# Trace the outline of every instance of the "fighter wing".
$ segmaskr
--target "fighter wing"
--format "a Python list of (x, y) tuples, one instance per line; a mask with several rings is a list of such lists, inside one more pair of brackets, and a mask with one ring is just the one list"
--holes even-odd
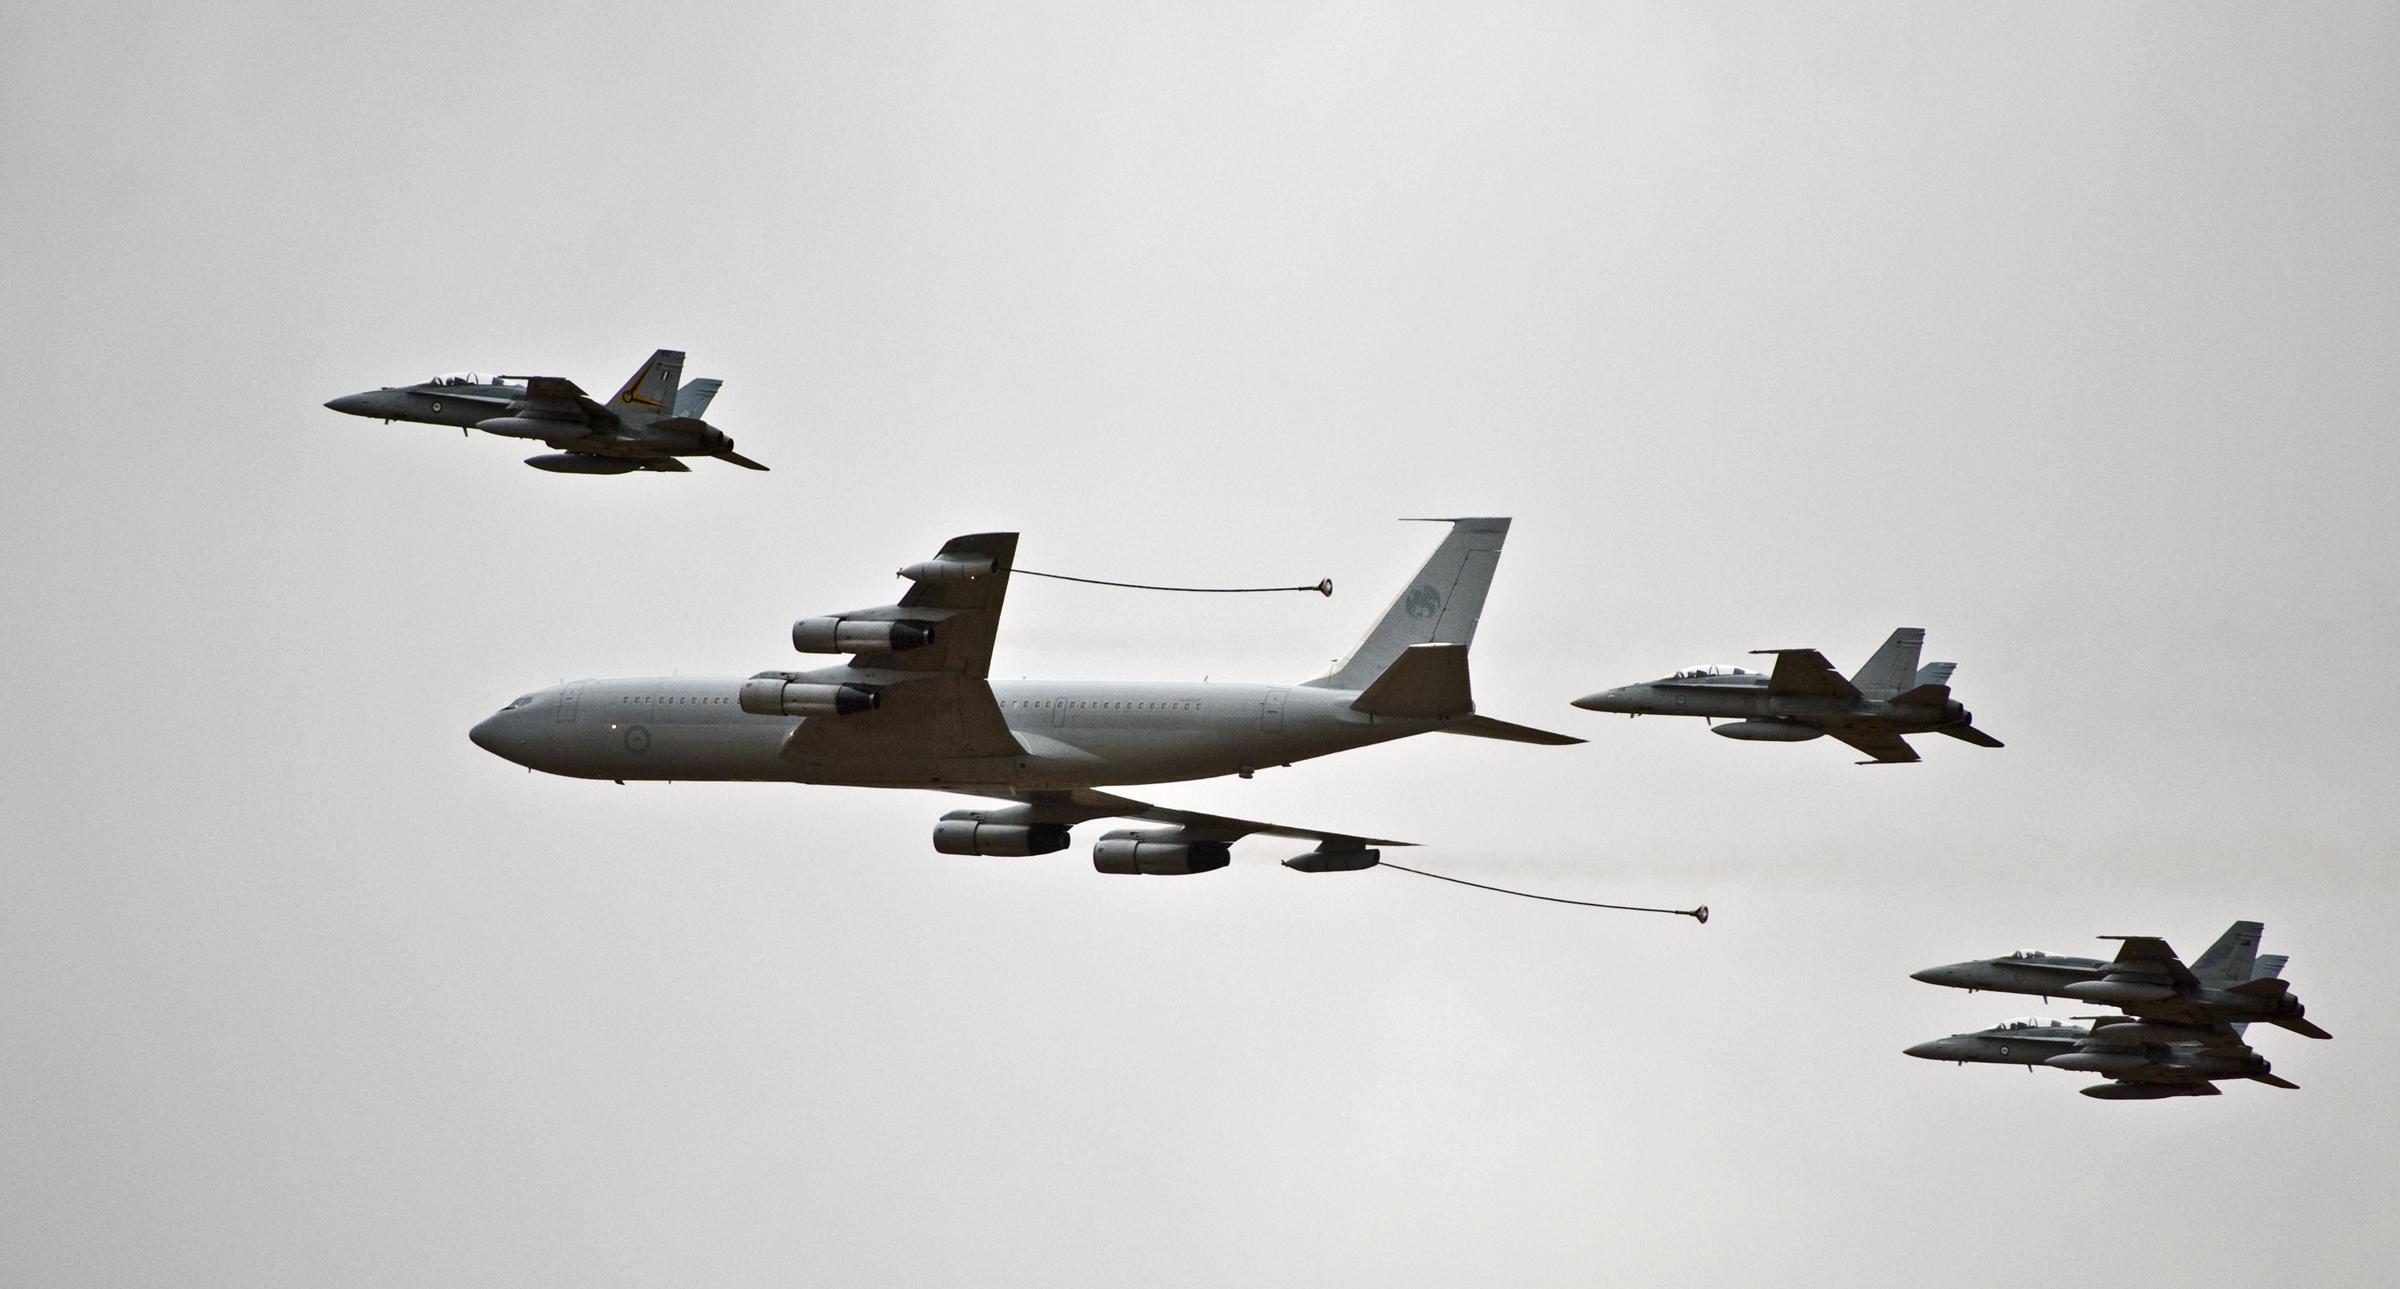
[(2107, 976), (2148, 977), (2162, 979), (2181, 990), (2195, 989), (2200, 985), (2196, 977), (2162, 938), (2143, 936), (2101, 936), (2096, 938), (2119, 940), (2121, 944), (2118, 954), (2104, 969)]
[(970, 534), (950, 539), (933, 559), (903, 568), (899, 575), (914, 583), (890, 616), (912, 621), (911, 609), (923, 611), (912, 618), (929, 622), (935, 627), (933, 642), (898, 653), (858, 654), (851, 659), (851, 667), (874, 671), (952, 673), (979, 681), (986, 679), (1019, 534), (1011, 533)]
[(514, 414), (524, 418), (569, 422), (587, 426), (604, 424), (612, 418), (594, 402), (573, 382), (564, 378), (535, 376), (526, 378), (526, 393), (513, 406)]
[(1301, 828), (1169, 808), (1090, 789), (1005, 794), (1017, 804), (992, 810), (956, 812), (948, 817), (1003, 824), (1046, 823), (1072, 825), (1104, 818), (1123, 818), (1170, 825), (1176, 834), (1161, 840), (1230, 842), (1255, 834), (1318, 842), (1322, 850), (1337, 851), (1389, 846), (1411, 846), (1415, 843), (1316, 829)]
[(1826, 733), (1880, 763), (1907, 763), (1919, 761), (1919, 756), (1907, 742), (1897, 734), (1887, 732), (1837, 728), (1829, 728)]
[(1768, 690), (1771, 694), (1824, 696), (1849, 700), (1860, 697), (1860, 691), (1847, 679), (1840, 675), (1820, 652), (1812, 648), (1753, 650), (1753, 654), (1776, 656), (1776, 662), (1769, 679)]

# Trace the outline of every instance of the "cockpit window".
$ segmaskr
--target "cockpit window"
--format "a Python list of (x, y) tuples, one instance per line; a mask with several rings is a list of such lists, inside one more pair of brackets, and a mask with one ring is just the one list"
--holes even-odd
[(1764, 674), (1741, 666), (1717, 665), (1711, 664), (1686, 668), (1676, 672), (1670, 679), (1684, 680), (1728, 676), (1746, 676)]
[(534, 700), (534, 695), (528, 694), (518, 698), (509, 704), (505, 710), (512, 710), (529, 706)]
[(2055, 1029), (2066, 1028), (2063, 1022), (2045, 1017), (2025, 1017), (2006, 1021), (1994, 1028), (2012, 1030), (2041, 1029)]
[(2045, 959), (2048, 955), (2042, 951), (2032, 951), (2021, 950), (2012, 952), (2009, 956), (2012, 960), (2036, 960)]
[(496, 375), (472, 371), (441, 374), (426, 383), (435, 386), (465, 386), (522, 385), (521, 381), (512, 381)]

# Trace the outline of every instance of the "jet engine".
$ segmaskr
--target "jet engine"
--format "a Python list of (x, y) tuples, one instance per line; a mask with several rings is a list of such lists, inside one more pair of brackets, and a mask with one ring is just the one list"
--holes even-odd
[(867, 620), (831, 616), (806, 618), (795, 622), (792, 629), (793, 648), (802, 653), (895, 653), (932, 644), (935, 638), (935, 626), (930, 622)]
[(955, 855), (1009, 856), (1014, 857), (1044, 854), (1065, 849), (1070, 843), (1069, 829), (1066, 825), (1044, 823), (1025, 825), (984, 823), (968, 819), (945, 819), (937, 823), (934, 833), (934, 848), (938, 853)]
[(797, 681), (779, 673), (768, 673), (746, 680), (739, 693), (738, 703), (742, 711), (753, 715), (782, 716), (850, 715), (871, 710), (880, 705), (880, 691), (874, 687), (852, 684), (834, 684)]
[(1810, 740), (1823, 736), (1823, 731), (1808, 725), (1778, 720), (1750, 720), (1710, 726), (1712, 733), (1736, 740), (1747, 741), (1796, 742)]
[(1230, 864), (1230, 844), (1222, 841), (1182, 841), (1180, 830), (1150, 831), (1122, 830), (1105, 834), (1093, 848), (1094, 869), (1102, 873), (1129, 875), (1188, 875), (1224, 868)]

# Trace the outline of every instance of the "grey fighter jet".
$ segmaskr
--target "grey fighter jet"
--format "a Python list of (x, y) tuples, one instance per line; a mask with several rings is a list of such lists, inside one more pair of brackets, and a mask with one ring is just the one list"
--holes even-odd
[(1951, 697), (1948, 682), (1956, 664), (1939, 662), (1917, 666), (1924, 630), (1903, 627), (1895, 631), (1856, 676), (1846, 679), (1814, 648), (1756, 650), (1776, 658), (1771, 673), (1738, 666), (1697, 666), (1649, 683), (1624, 686), (1578, 698), (1573, 705), (1591, 711), (1709, 717), (1713, 733), (1740, 741), (1799, 742), (1830, 735), (1872, 759), (1859, 764), (1916, 762), (1920, 757), (1901, 735), (1932, 732), (1995, 749), (2004, 744), (1973, 726), (1971, 713)]
[(1009, 801), (1010, 805), (945, 814), (932, 835), (941, 854), (1027, 856), (1066, 849), (1072, 826), (1105, 817), (1142, 820), (1162, 827), (1106, 832), (1092, 851), (1101, 873), (1183, 875), (1226, 867), (1231, 843), (1252, 833), (1304, 839), (1316, 847), (1284, 863), (1303, 872), (1370, 868), (1389, 840), (1162, 808), (1099, 788), (1240, 774), (1431, 731), (1559, 746), (1583, 741), (1476, 715), (1466, 658), (1510, 522), (1504, 518), (1450, 519), (1448, 535), (1349, 658), (1318, 678), (1285, 684), (989, 680), (988, 673), (1018, 540), (1014, 532), (954, 537), (934, 557), (898, 571), (910, 587), (897, 603), (796, 621), (791, 640), (800, 653), (850, 653), (848, 662), (806, 671), (766, 671), (747, 678), (661, 678), (575, 681), (525, 695), (471, 729), (471, 741), (504, 759), (552, 774), (607, 780), (775, 781), (944, 790)]
[(505, 437), (538, 440), (559, 451), (527, 458), (526, 464), (549, 472), (617, 475), (637, 471), (686, 472), (683, 456), (708, 456), (757, 471), (769, 468), (735, 452), (732, 439), (700, 418), (723, 382), (700, 378), (678, 387), (685, 355), (681, 351), (658, 350), (606, 404), (596, 403), (571, 381), (555, 377), (515, 377), (466, 372), (444, 375), (420, 384), (351, 394), (326, 402), (328, 409), (363, 417), (455, 426)]
[(2115, 959), (2105, 960), (2022, 951), (2004, 957), (1949, 964), (1912, 973), (1912, 979), (1953, 988), (2072, 998), (2113, 1006), (2133, 1016), (2159, 1023), (2197, 1025), (2258, 1021), (2273, 1024), (2313, 1038), (2331, 1038), (2329, 1033), (2305, 1018), (2305, 1008), (2279, 977), (2287, 956), (2256, 954), (2264, 924), (2238, 920), (2187, 969), (2165, 941), (2152, 937), (2107, 936), (2123, 943)]
[(1904, 1054), (1930, 1060), (2043, 1066), (2108, 1075), (2108, 1081), (2079, 1089), (2084, 1095), (2107, 1101), (2219, 1095), (2215, 1080), (2244, 1078), (2287, 1089), (2298, 1086), (2272, 1073), (2271, 1065), (2243, 1041), (2240, 1023), (2191, 1026), (2105, 1016), (2087, 1028), (2042, 1018), (2013, 1020), (1986, 1030), (1927, 1041), (1904, 1049)]

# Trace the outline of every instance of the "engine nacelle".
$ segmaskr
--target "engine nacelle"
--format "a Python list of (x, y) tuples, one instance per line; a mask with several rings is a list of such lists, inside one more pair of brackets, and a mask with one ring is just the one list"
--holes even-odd
[(549, 472), (612, 475), (634, 472), (645, 468), (641, 462), (581, 453), (557, 453), (528, 457), (524, 463), (534, 468)]
[(921, 584), (939, 586), (966, 583), (994, 572), (994, 561), (988, 557), (950, 557), (918, 562), (901, 568), (897, 576)]
[(1823, 736), (1823, 731), (1814, 727), (1794, 722), (1774, 720), (1750, 720), (1710, 726), (1712, 733), (1732, 739), (1744, 741), (1796, 742), (1812, 740)]
[(875, 709), (880, 703), (880, 692), (871, 686), (802, 682), (771, 674), (750, 679), (743, 684), (737, 700), (742, 711), (754, 715), (787, 716), (851, 715)]
[(1224, 868), (1230, 864), (1230, 843), (1218, 841), (1185, 841), (1167, 840), (1180, 835), (1177, 831), (1150, 832), (1126, 830), (1105, 834), (1096, 844), (1093, 851), (1094, 867), (1098, 872), (1125, 875), (1188, 875)]
[(1283, 861), (1283, 866), (1301, 872), (1314, 873), (1358, 871), (1377, 866), (1380, 862), (1380, 851), (1375, 849), (1356, 848), (1343, 850), (1330, 850), (1321, 848)]
[(1068, 826), (1048, 823), (1026, 825), (985, 823), (963, 819), (945, 819), (937, 823), (934, 833), (934, 848), (941, 854), (1021, 857), (1050, 853), (1065, 849), (1071, 842)]
[(931, 645), (935, 638), (934, 624), (924, 622), (863, 620), (838, 617), (814, 617), (795, 621), (792, 630), (793, 648), (802, 653), (894, 653)]

